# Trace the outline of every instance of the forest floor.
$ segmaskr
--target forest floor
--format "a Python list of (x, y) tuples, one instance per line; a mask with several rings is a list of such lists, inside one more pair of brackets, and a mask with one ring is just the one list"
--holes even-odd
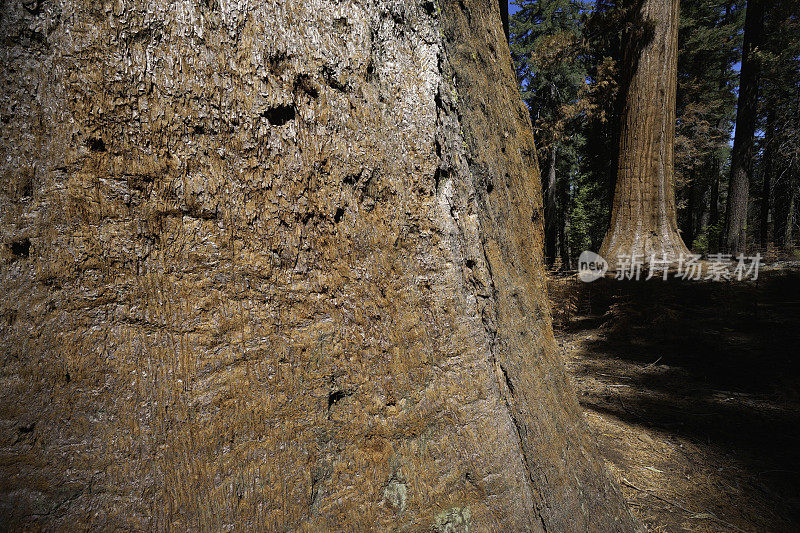
[(800, 267), (788, 265), (764, 271), (757, 282), (623, 282), (607, 278), (586, 285), (573, 278), (552, 278), (549, 291), (558, 312), (554, 317), (557, 339), (564, 354), (588, 420), (609, 470), (617, 479), (634, 515), (651, 531), (800, 531), (800, 310)]

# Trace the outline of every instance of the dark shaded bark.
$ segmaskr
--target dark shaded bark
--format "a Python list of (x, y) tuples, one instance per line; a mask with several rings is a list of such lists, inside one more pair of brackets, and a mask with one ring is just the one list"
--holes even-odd
[[(521, 449), (529, 473), (525, 484), (534, 496), (538, 520), (520, 530), (571, 531), (627, 531), (636, 527), (621, 501), (618, 489), (607, 481), (601, 464), (597, 463), (594, 443), (586, 439), (586, 428), (550, 331), (531, 331), (532, 322), (546, 310), (546, 303), (535, 295), (547, 293), (543, 270), (543, 204), (529, 112), (520, 99), (506, 44), (497, 42), (499, 15), (488, 10), (495, 5), (481, 0), (447, 0), (442, 3), (444, 16), (443, 27), (447, 56), (455, 72), (459, 94), (459, 108), (472, 175), (478, 183), (489, 181), (495, 184), (492, 188), (476, 188), (483, 251), (492, 276), (484, 286), (494, 295), (482, 311), (486, 328), (499, 334), (490, 347), (490, 356), (508, 385), (502, 386), (512, 417), (516, 421)], [(502, 54), (495, 62), (486, 44), (487, 36)], [(565, 396), (558, 399), (548, 392), (552, 389), (563, 391)], [(514, 308), (519, 314), (506, 312)]]
[(725, 215), (725, 227), (722, 238), (722, 248), (733, 254), (744, 253), (746, 245), (746, 233), (749, 190), (752, 172), (755, 146), (754, 137), (756, 126), (758, 106), (758, 90), (760, 67), (755, 53), (762, 40), (763, 26), (763, 0), (748, 0), (745, 22), (742, 60), (736, 122), (736, 130), (731, 160), (731, 165)]
[(775, 175), (775, 211), (773, 229), (773, 239), (776, 246), (783, 249), (787, 249), (793, 247), (793, 227), (794, 223), (797, 197), (797, 189), (800, 184), (800, 180), (792, 174), (792, 169), (784, 167)]
[(646, 0), (641, 7), (642, 23), (652, 26), (652, 34), (643, 45), (639, 54), (631, 54), (625, 67), (632, 72), (626, 95), (621, 134), (617, 177), (610, 228), (604, 240), (600, 253), (613, 266), (619, 257), (635, 255), (648, 263), (653, 254), (660, 260), (663, 256), (676, 262), (680, 254), (689, 253), (678, 232), (676, 216), (674, 182), (674, 150), (677, 78), (678, 0)]
[(504, 33), (507, 41), (509, 40), (510, 34), (509, 8), (509, 0), (498, 0), (500, 9), (501, 19)]
[(700, 184), (703, 182), (701, 174), (709, 170), (704, 167), (700, 167), (696, 172), (689, 186), (686, 210), (681, 236), (687, 246), (691, 246), (700, 230), (699, 229), (703, 215), (704, 207), (703, 198), (705, 192)]

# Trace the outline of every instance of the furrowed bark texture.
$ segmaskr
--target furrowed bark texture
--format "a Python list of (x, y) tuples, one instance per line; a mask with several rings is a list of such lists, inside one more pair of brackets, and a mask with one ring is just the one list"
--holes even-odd
[(633, 71), (624, 105), (617, 178), (610, 229), (605, 237), (600, 253), (612, 266), (617, 264), (619, 255), (630, 257), (634, 254), (647, 263), (654, 254), (659, 261), (663, 257), (673, 261), (688, 250), (678, 232), (676, 215), (674, 183), (674, 148), (676, 109), (678, 26), (679, 0), (645, 0), (641, 8), (642, 24), (652, 27), (652, 35), (647, 37), (641, 52), (630, 58)]
[(403, 1), (96, 2), (67, 0), (3, 4), (0, 163), (2, 214), (0, 428), (0, 521), (8, 528), (44, 529), (389, 531), (627, 531), (636, 527), (599, 461), (552, 337), (542, 267), (541, 195), (529, 118), (516, 89), (497, 2)]

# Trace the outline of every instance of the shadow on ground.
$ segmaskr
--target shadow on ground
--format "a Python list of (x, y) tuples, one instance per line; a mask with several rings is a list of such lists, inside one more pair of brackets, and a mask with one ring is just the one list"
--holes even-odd
[(800, 371), (800, 269), (777, 269), (764, 272), (757, 282), (619, 281), (607, 278), (589, 285), (564, 279), (551, 282), (551, 298), (571, 311), (556, 317), (556, 331), (587, 415), (608, 465), (617, 476), (635, 513), (652, 531), (799, 531), (800, 525), (800, 398), (797, 380)]

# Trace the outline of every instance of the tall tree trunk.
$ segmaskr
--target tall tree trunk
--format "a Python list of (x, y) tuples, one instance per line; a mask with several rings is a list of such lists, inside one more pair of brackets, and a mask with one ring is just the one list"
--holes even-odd
[(107, 9), (94, 0), (43, 1), (35, 14), (21, 2), (6, 2), (0, 20), (1, 42), (0, 157), (0, 353), (1, 523), (11, 530), (522, 531), (629, 531), (635, 527), (617, 488), (608, 480), (564, 369), (550, 326), (542, 256), (542, 199), (531, 125), (517, 88), (496, 2), (441, 0), (436, 4), (414, 0), (334, 0), (222, 2), (122, 0)]
[(547, 176), (544, 188), (545, 208), (544, 214), (545, 220), (545, 258), (547, 266), (552, 266), (555, 262), (557, 254), (557, 245), (559, 225), (557, 203), (557, 182), (556, 177), (557, 149), (558, 145), (554, 142), (548, 151)]
[(776, 156), (775, 143), (776, 143), (775, 132), (776, 128), (775, 121), (776, 119), (774, 107), (770, 106), (767, 116), (767, 120), (763, 161), (763, 176), (760, 209), (760, 245), (762, 250), (767, 250), (769, 242), (769, 220), (771, 192), (773, 180), (772, 178), (775, 167), (774, 160)]
[(795, 175), (791, 184), (788, 206), (788, 215), (786, 221), (786, 228), (784, 242), (784, 246), (788, 249), (794, 248), (794, 225), (797, 217), (796, 213), (797, 209), (797, 199), (798, 193), (797, 188), (800, 183), (800, 177)]
[(678, 21), (679, 0), (645, 0), (640, 11), (644, 22), (653, 25), (652, 38), (646, 43), (630, 43), (633, 48), (642, 47), (640, 53), (629, 53), (626, 67), (633, 70), (624, 106), (617, 177), (610, 228), (604, 240), (600, 253), (612, 265), (616, 264), (619, 256), (637, 256), (646, 262), (650, 260), (651, 255), (676, 260), (688, 251), (677, 230), (674, 183), (674, 145), (676, 110)]
[(705, 168), (698, 168), (695, 172), (691, 182), (689, 186), (684, 227), (682, 229), (682, 237), (689, 247), (693, 243), (698, 232), (698, 223), (701, 218), (703, 209), (703, 192), (700, 187), (700, 173), (706, 170)]
[(796, 218), (797, 204), (797, 199), (798, 193), (797, 188), (800, 183), (800, 177), (795, 176), (791, 184), (788, 205), (788, 215), (786, 219), (786, 227), (784, 241), (784, 245), (787, 249), (791, 249), (794, 245), (794, 226)]
[(763, 0), (748, 0), (744, 32), (743, 53), (741, 66), (735, 137), (733, 146), (725, 218), (725, 226), (722, 247), (733, 254), (744, 253), (746, 245), (746, 233), (750, 178), (752, 171), (755, 146), (754, 139), (758, 107), (759, 64), (755, 53), (761, 42), (763, 30)]
[(709, 226), (716, 226), (720, 220), (720, 212), (719, 208), (720, 200), (720, 158), (714, 153), (711, 157), (711, 162), (710, 171), (712, 174), (711, 190), (709, 200)]
[(776, 246), (783, 249), (791, 248), (793, 241), (792, 231), (793, 227), (798, 183), (797, 177), (793, 179), (793, 168), (784, 168), (781, 172), (776, 173), (775, 188), (775, 212), (773, 230), (773, 238)]
[(559, 235), (559, 251), (561, 259), (561, 266), (562, 270), (569, 270), (572, 268), (571, 259), (571, 252), (568, 239), (568, 218), (569, 195), (568, 180), (562, 180), (557, 186), (561, 208), (560, 212)]

